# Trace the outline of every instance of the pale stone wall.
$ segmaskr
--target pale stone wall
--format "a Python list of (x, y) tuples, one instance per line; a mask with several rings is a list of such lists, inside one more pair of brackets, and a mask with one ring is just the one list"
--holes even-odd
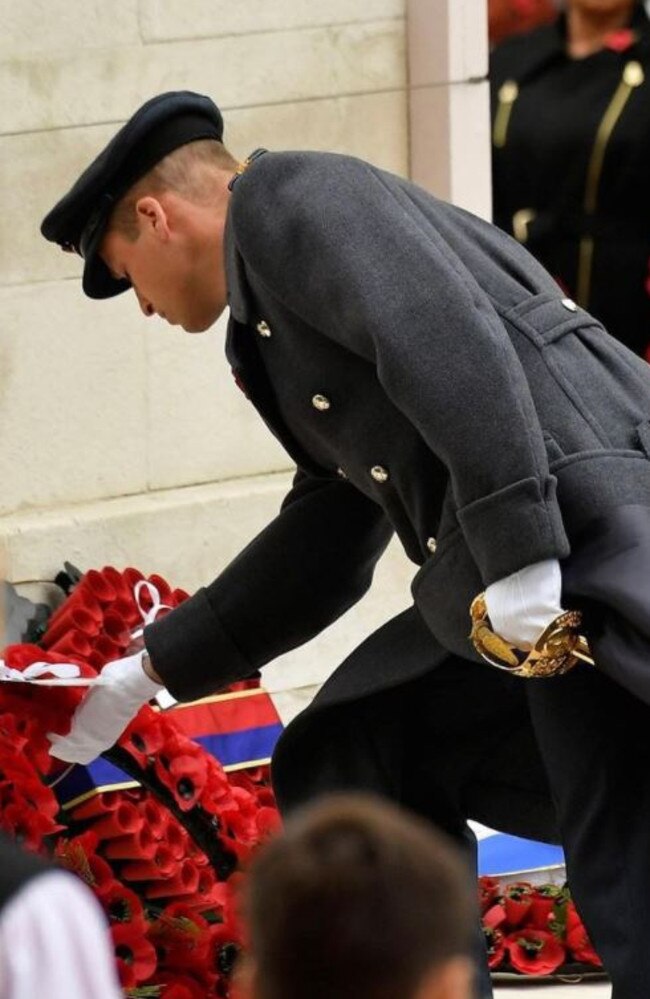
[[(44, 242), (37, 229), (43, 215), (132, 111), (149, 96), (168, 89), (190, 89), (211, 94), (224, 111), (227, 144), (241, 157), (255, 147), (327, 149), (355, 154), (403, 175), (409, 172), (409, 100), (405, 0), (112, 0), (0, 0), (0, 205), (0, 547), (5, 548), (8, 577), (29, 592), (37, 582), (50, 579), (66, 557), (82, 568), (109, 563), (159, 571), (189, 590), (208, 581), (275, 513), (290, 479), (288, 459), (235, 387), (222, 353), (225, 322), (198, 338), (184, 335), (140, 315), (130, 294), (102, 304), (84, 299), (79, 285), (80, 261)], [(266, 680), (276, 688), (306, 688), (285, 698), (289, 714), (365, 632), (407, 604), (411, 568), (394, 546), (382, 563), (374, 593), (310, 647), (285, 658)], [(480, 44), (467, 64), (432, 76), (423, 68), (448, 48), (438, 40), (437, 47), (420, 52), (418, 94), (437, 86), (446, 110), (440, 117), (433, 175), (418, 178), (444, 195), (476, 198), (476, 164), (459, 181), (445, 150), (454, 109), (445, 96), (449, 79), (461, 88), (480, 71)], [(465, 29), (454, 20), (451, 0), (407, 0), (423, 17), (443, 18), (459, 32), (480, 33), (483, 0), (454, 0), (454, 11), (465, 11)], [(472, 106), (484, 115), (476, 87)], [(480, 16), (470, 25), (469, 7)], [(481, 142), (481, 125), (471, 142)]]
[(488, 46), (487, 27), (487, 3), (483, 0), (408, 0), (409, 101), (410, 113), (411, 177), (418, 183), (484, 218), (490, 218), (491, 198), (489, 92), (487, 77)]

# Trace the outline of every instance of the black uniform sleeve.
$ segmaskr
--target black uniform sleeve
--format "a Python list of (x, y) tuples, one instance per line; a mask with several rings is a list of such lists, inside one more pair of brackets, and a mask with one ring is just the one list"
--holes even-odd
[[(235, 237), (242, 257), (253, 276), (306, 322), (374, 364), (385, 391), (448, 469), (460, 525), (486, 585), (539, 560), (567, 555), (569, 548), (538, 420), (526, 376), (501, 319), (475, 277), (434, 224), (434, 200), (426, 211), (402, 187), (365, 163), (345, 157), (271, 153), (239, 180), (232, 206)], [(457, 225), (464, 225), (459, 211)]]
[(201, 589), (168, 615), (145, 629), (145, 642), (153, 664), (169, 691), (179, 700), (189, 700), (206, 695), (252, 673), (272, 659), (312, 638), (361, 598), (370, 585), (376, 563), (393, 533), (380, 508), (345, 481), (318, 479), (299, 472), (278, 516), (241, 552), (210, 586)]

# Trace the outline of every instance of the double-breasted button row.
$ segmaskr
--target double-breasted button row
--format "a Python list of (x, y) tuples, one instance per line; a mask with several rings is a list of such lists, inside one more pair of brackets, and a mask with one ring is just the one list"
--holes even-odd
[(389, 477), (389, 473), (388, 469), (380, 465), (376, 465), (370, 468), (370, 474), (373, 479), (374, 480), (379, 483), (384, 483), (388, 481)]
[[(388, 481), (390, 476), (388, 469), (379, 465), (370, 467), (369, 472), (370, 476), (378, 483), (382, 484)], [(347, 479), (348, 477), (347, 473), (341, 465), (336, 468), (336, 474), (343, 479)]]
[[(311, 399), (311, 405), (317, 412), (326, 412), (330, 410), (332, 405), (331, 401), (324, 393), (315, 393)], [(369, 468), (369, 474), (374, 481), (379, 484), (385, 484), (390, 478), (389, 470), (384, 466), (377, 464)], [(267, 322), (262, 319), (256, 323), (256, 330), (261, 337), (268, 338), (272, 337), (272, 332)], [(429, 537), (426, 541), (426, 546), (429, 552), (435, 553), (437, 545), (435, 537)], [(344, 481), (348, 479), (347, 473), (342, 466), (337, 466), (336, 471), (337, 476)], [(577, 307), (570, 300), (566, 299), (561, 302), (568, 309)]]
[[(311, 399), (311, 404), (313, 408), (319, 412), (326, 412), (331, 409), (332, 404), (330, 399), (322, 393), (315, 393)], [(388, 469), (381, 465), (374, 465), (369, 469), (369, 473), (373, 480), (380, 484), (386, 483), (390, 477)], [(273, 335), (268, 323), (261, 318), (256, 325), (256, 330), (259, 335), (264, 338), (269, 338)], [(344, 468), (340, 466), (336, 470), (336, 474), (343, 479), (349, 478)]]

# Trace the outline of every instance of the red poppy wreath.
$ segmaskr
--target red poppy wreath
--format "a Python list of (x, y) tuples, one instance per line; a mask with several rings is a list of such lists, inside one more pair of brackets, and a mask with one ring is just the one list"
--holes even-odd
[[(138, 570), (106, 568), (67, 577), (70, 593), (62, 604), (47, 620), (35, 642), (8, 645), (0, 667), (6, 682), (0, 683), (0, 827), (30, 850), (53, 856), (60, 864), (78, 874), (95, 893), (107, 916), (121, 982), (127, 996), (178, 999), (230, 996), (230, 972), (243, 938), (234, 903), (240, 865), (279, 822), (268, 778), (268, 756), (281, 726), (270, 700), (255, 680), (237, 684), (216, 698), (162, 710), (157, 704), (142, 707), (115, 747), (87, 767), (64, 765), (49, 755), (46, 732), (67, 732), (73, 712), (84, 695), (84, 686), (67, 686), (75, 672), (75, 682), (93, 680), (107, 662), (122, 655), (147, 621), (177, 605), (187, 596), (158, 576), (144, 577)], [(227, 756), (234, 725), (238, 755), (227, 772), (215, 756), (215, 745)]]

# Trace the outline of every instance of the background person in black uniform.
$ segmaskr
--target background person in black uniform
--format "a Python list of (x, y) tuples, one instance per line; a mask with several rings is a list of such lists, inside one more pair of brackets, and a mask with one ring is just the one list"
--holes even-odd
[[(299, 467), (278, 516), (210, 584), (145, 631), (146, 653), (109, 664), (75, 715), (69, 736), (52, 736), (55, 756), (85, 763), (110, 745), (160, 680), (180, 701), (200, 697), (252, 672), (318, 633), (362, 597), (393, 529), (419, 571), (413, 583), (414, 604), (370, 636), (332, 676), (312, 705), (287, 728), (274, 755), (274, 782), (285, 811), (322, 791), (361, 788), (382, 793), (426, 816), (462, 843), (468, 817), (524, 835), (552, 838), (560, 827), (574, 896), (621, 999), (646, 999), (650, 972), (650, 775), (648, 635), (650, 616), (650, 368), (566, 297), (539, 263), (504, 232), (359, 159), (311, 152), (256, 152), (239, 165), (222, 145), (222, 117), (210, 98), (183, 92), (158, 96), (139, 109), (42, 223), (45, 237), (84, 256), (83, 290), (96, 299), (133, 289), (143, 312), (195, 333), (209, 328), (228, 304), (230, 314), (225, 352), (248, 396)], [(564, 606), (589, 601), (588, 635), (600, 668), (578, 666), (565, 677), (526, 683), (487, 667), (469, 641), (469, 604), (481, 589), (495, 630), (519, 647), (534, 642)]]
[(508, 40), (493, 50), (490, 69), (493, 131), (493, 215), (495, 223), (519, 240), (536, 256), (576, 302), (597, 317), (613, 335), (643, 357), (650, 346), (650, 26), (643, 4), (631, 0), (567, 0), (564, 12), (555, 24)]

